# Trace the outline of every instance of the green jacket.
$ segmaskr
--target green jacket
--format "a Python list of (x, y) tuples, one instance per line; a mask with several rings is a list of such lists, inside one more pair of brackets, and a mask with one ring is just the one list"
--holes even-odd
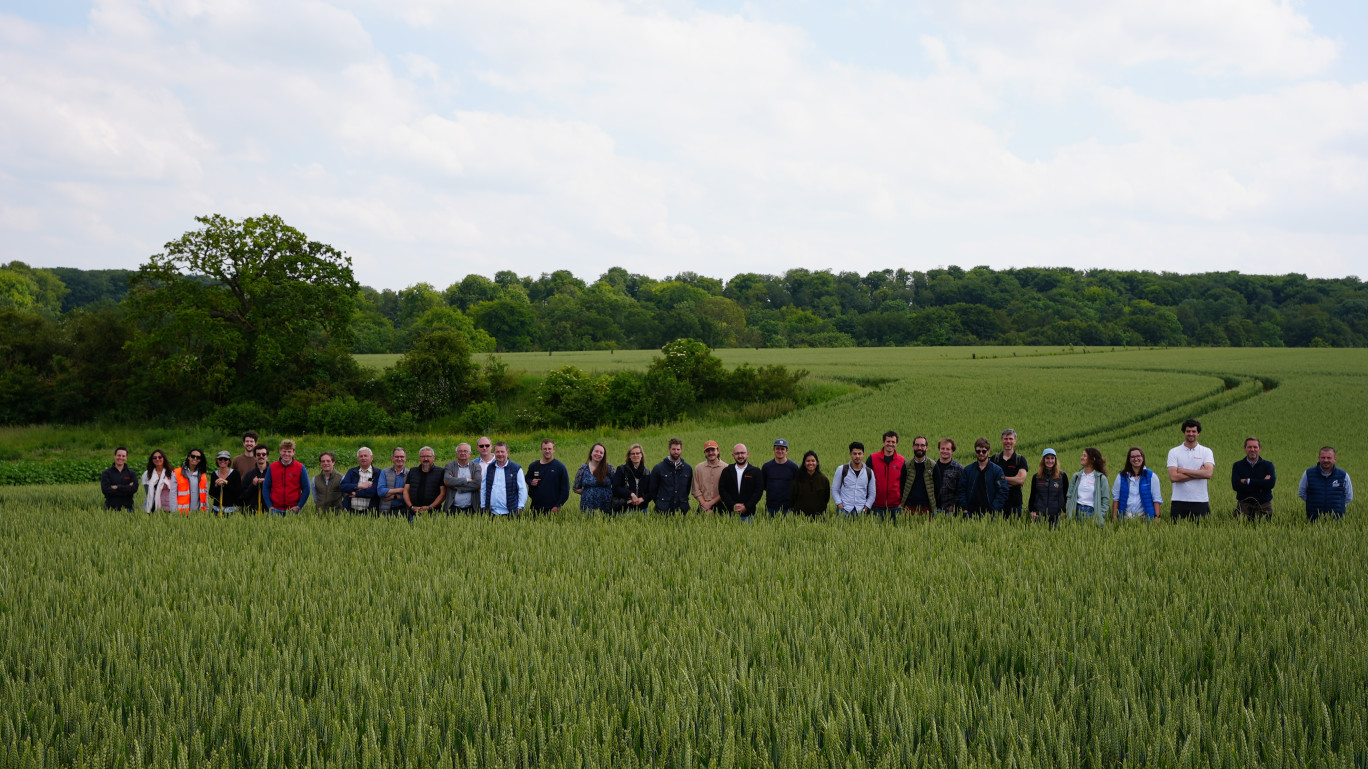
[[(1092, 504), (1094, 511), (1091, 515), (1099, 524), (1103, 523), (1111, 507), (1111, 485), (1105, 474), (1097, 473), (1096, 478), (1094, 498)], [(1078, 493), (1079, 485), (1085, 471), (1079, 470), (1071, 477), (1066, 506), (1066, 513), (1072, 519), (1079, 519), (1079, 514), (1077, 508), (1080, 503), (1087, 506), (1088, 500), (1078, 500)]]

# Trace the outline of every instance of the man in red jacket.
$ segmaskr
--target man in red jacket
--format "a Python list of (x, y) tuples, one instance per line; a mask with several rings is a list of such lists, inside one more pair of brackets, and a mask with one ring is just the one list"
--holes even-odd
[(891, 429), (883, 434), (883, 450), (868, 462), (875, 478), (876, 490), (875, 500), (870, 512), (876, 515), (896, 519), (901, 503), (905, 458), (896, 452), (898, 441), (898, 434)]

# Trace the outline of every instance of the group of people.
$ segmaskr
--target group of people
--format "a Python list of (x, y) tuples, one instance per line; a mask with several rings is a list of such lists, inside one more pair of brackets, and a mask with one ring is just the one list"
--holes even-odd
[[(244, 433), (242, 455), (220, 450), (211, 469), (202, 450), (192, 449), (179, 467), (170, 467), (164, 451), (153, 450), (140, 477), (128, 467), (126, 447), (116, 448), (114, 465), (102, 472), (101, 487), (108, 508), (132, 510), (137, 491), (144, 490), (144, 511), (289, 514), (301, 511), (312, 497), (316, 509), (412, 517), (431, 512), (507, 515), (555, 513), (576, 493), (581, 510), (614, 513), (633, 511), (725, 513), (748, 519), (763, 508), (766, 513), (873, 515), (891, 518), (906, 514), (1025, 517), (1057, 525), (1060, 519), (1160, 518), (1164, 502), (1159, 474), (1148, 467), (1144, 450), (1132, 446), (1119, 473), (1109, 481), (1106, 460), (1094, 446), (1082, 450), (1077, 471), (1067, 475), (1054, 448), (1044, 448), (1034, 473), (1017, 448), (1017, 433), (1009, 428), (1001, 433), (1001, 450), (994, 454), (986, 436), (974, 441), (975, 461), (963, 466), (954, 459), (956, 442), (948, 437), (938, 441), (938, 460), (930, 457), (927, 437), (914, 437), (910, 458), (898, 453), (899, 435), (892, 429), (883, 434), (881, 450), (866, 458), (863, 442), (849, 443), (849, 460), (827, 477), (814, 450), (805, 452), (800, 463), (790, 460), (787, 440), (774, 440), (773, 459), (755, 467), (744, 444), (733, 446), (731, 463), (723, 462), (717, 441), (704, 442), (704, 461), (694, 466), (683, 460), (683, 441), (670, 438), (665, 459), (648, 467), (642, 445), (631, 444), (621, 465), (612, 466), (603, 443), (595, 443), (573, 476), (555, 454), (555, 442), (543, 439), (539, 457), (524, 467), (510, 460), (508, 443), (485, 438), (457, 445), (455, 459), (439, 467), (432, 447), (420, 448), (417, 466), (408, 466), (404, 448), (393, 449), (390, 467), (376, 467), (371, 448), (357, 450), (358, 466), (340, 473), (332, 451), (319, 454), (319, 472), (312, 477), (296, 457), (294, 441), (282, 440), (275, 461), (255, 432)], [(1184, 442), (1168, 452), (1166, 468), (1171, 487), (1170, 516), (1174, 521), (1210, 515), (1208, 484), (1214, 473), (1214, 453), (1199, 442), (1201, 423), (1191, 418), (1182, 423)], [(1338, 466), (1334, 448), (1321, 448), (1317, 464), (1302, 473), (1297, 490), (1309, 519), (1343, 516), (1354, 495), (1348, 474)], [(1271, 518), (1276, 473), (1272, 463), (1261, 457), (1261, 440), (1250, 436), (1230, 473), (1238, 512), (1252, 519)]]

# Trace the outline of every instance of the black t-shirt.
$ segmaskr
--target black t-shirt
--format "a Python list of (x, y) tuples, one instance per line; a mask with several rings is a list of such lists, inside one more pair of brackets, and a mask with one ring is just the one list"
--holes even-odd
[(931, 502), (925, 490), (924, 479), (926, 468), (930, 461), (917, 462), (910, 459), (907, 465), (916, 469), (913, 484), (907, 502), (909, 506), (922, 507), (931, 507)]
[[(1029, 468), (1026, 460), (1020, 452), (1015, 452), (1010, 460), (1004, 460), (1002, 452), (992, 456), (991, 461), (1002, 469), (1006, 478), (1015, 478), (1021, 471), (1026, 471), (1029, 475)], [(1005, 506), (1008, 509), (1019, 509), (1023, 507), (1023, 486), (1010, 486)]]

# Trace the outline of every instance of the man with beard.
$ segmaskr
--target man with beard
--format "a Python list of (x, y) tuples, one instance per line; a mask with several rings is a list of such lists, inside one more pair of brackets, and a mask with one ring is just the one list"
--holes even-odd
[(916, 436), (913, 441), (913, 457), (904, 466), (904, 480), (902, 494), (902, 506), (911, 512), (920, 515), (932, 516), (935, 503), (933, 462), (927, 458), (929, 442), (926, 436)]

